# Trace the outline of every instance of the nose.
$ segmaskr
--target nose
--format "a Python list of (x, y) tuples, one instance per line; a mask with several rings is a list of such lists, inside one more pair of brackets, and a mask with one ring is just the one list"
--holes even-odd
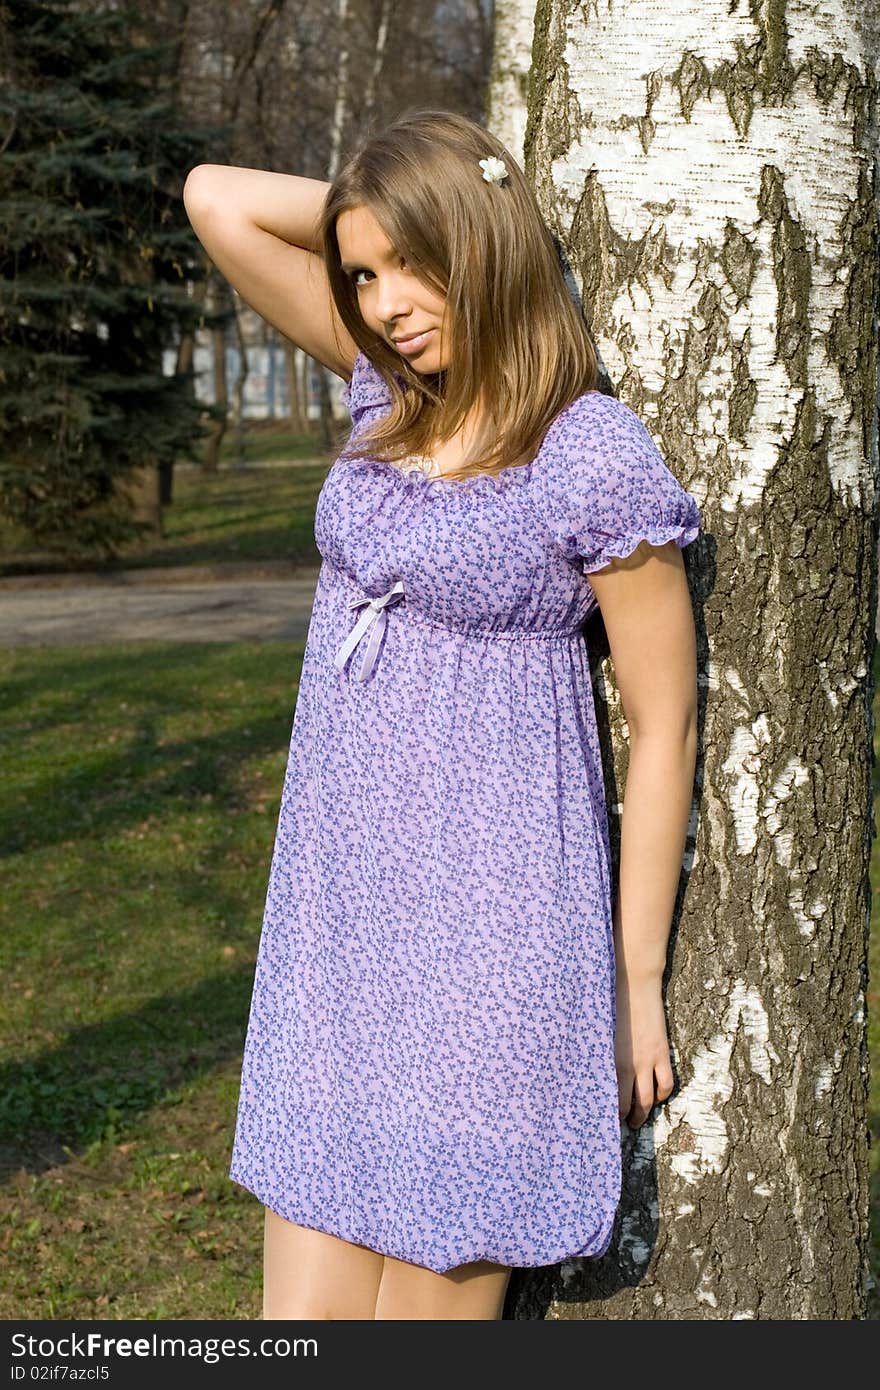
[(395, 320), (410, 313), (412, 306), (409, 288), (404, 277), (394, 273), (380, 277), (375, 305), (376, 314), (385, 324), (393, 324)]

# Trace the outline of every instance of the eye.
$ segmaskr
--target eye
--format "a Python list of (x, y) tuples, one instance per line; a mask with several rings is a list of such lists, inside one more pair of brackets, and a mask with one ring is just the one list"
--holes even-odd
[[(364, 275), (370, 276), (374, 273), (364, 268), (359, 268), (348, 272), (349, 278), (356, 288), (363, 287), (364, 282), (359, 280), (358, 277)], [(405, 256), (401, 255), (399, 261), (402, 268), (412, 271)]]

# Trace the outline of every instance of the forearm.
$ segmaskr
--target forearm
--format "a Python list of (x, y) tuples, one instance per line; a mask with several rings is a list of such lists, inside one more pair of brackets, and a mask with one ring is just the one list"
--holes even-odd
[(619, 887), (614, 906), (614, 937), (618, 969), (631, 981), (661, 978), (664, 969), (676, 892), (680, 874), (691, 806), (696, 755), (696, 730), (692, 725), (681, 738), (662, 734), (632, 735), (621, 827)]
[(264, 230), (291, 244), (313, 251), (319, 251), (314, 234), (315, 225), (330, 184), (325, 181), (245, 167), (205, 164), (192, 168), (185, 182), (183, 197), (187, 212), (194, 227), (199, 217), (210, 213), (212, 207), (232, 208)]

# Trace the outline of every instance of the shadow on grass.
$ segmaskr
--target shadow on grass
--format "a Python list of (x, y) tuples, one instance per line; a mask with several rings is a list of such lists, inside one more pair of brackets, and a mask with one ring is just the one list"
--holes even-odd
[[(184, 532), (176, 534), (172, 531), (166, 536), (163, 549), (138, 556), (129, 556), (93, 569), (101, 573), (111, 573), (125, 569), (160, 570), (164, 567), (188, 564), (217, 564), (229, 561), (281, 561), (304, 566), (317, 566), (321, 558), (314, 541), (313, 523), (292, 520), (288, 523), (240, 535), (233, 522), (207, 523), (198, 529), (205, 534), (203, 539), (189, 540)], [(208, 532), (228, 532), (234, 539), (226, 540), (223, 535)]]
[(277, 752), (283, 727), (291, 723), (276, 716), (256, 720), (247, 717), (247, 738), (241, 728), (228, 728), (203, 738), (188, 737), (177, 743), (159, 746), (155, 721), (144, 719), (127, 747), (117, 753), (93, 753), (86, 764), (63, 775), (48, 775), (43, 785), (22, 795), (0, 811), (0, 859), (66, 842), (73, 834), (116, 835), (153, 813), (187, 810), (195, 799), (209, 797), (232, 813), (245, 809), (235, 779), (237, 767), (259, 755)]
[(210, 977), (175, 994), (164, 995), (129, 1013), (72, 1030), (64, 1043), (25, 1062), (0, 1065), (0, 1179), (21, 1168), (35, 1174), (68, 1160), (70, 1152), (124, 1131), (126, 1126), (178, 1087), (210, 1072), (242, 1052), (255, 964), (249, 962)]
[[(276, 507), (266, 506), (259, 510), (219, 517), (199, 523), (198, 531), (207, 537), (213, 534), (237, 530), (242, 527), (253, 526), (260, 528), (264, 522), (278, 520)], [(275, 545), (277, 554), (284, 558), (285, 546), (289, 549), (291, 537), (298, 532), (300, 536), (308, 531), (308, 526), (304, 524), (297, 526), (294, 520), (281, 526), (277, 526), (272, 530), (258, 529), (253, 539), (261, 541), (268, 539)], [(169, 531), (166, 537), (167, 542), (176, 539), (174, 531)], [(241, 539), (246, 543), (249, 538), (246, 536)], [(186, 532), (182, 532), (178, 535), (184, 536)]]
[[(268, 684), (279, 690), (278, 673), (290, 666), (289, 690), (273, 700), (268, 691), (255, 708), (247, 687), (236, 679), (254, 659), (241, 649), (217, 652), (181, 643), (126, 653), (114, 648), (41, 653), (40, 661), (28, 660), (3, 683), (0, 704), (9, 748), (35, 747), (26, 778), (10, 777), (0, 808), (0, 858), (68, 841), (72, 834), (113, 835), (151, 814), (191, 809), (194, 801), (209, 797), (232, 814), (244, 809), (238, 778), (242, 764), (278, 752), (289, 744), (304, 644), (292, 643), (264, 660)], [(71, 726), (79, 744), (53, 759), (49, 751), (40, 762), (36, 752), (41, 736)], [(170, 718), (188, 723), (191, 717), (199, 727), (216, 725), (210, 733), (183, 729), (172, 738), (163, 732)], [(216, 692), (223, 682), (242, 685), (240, 701)], [(206, 702), (213, 686), (217, 703), (214, 721)], [(26, 716), (18, 722), (10, 717), (20, 707)]]

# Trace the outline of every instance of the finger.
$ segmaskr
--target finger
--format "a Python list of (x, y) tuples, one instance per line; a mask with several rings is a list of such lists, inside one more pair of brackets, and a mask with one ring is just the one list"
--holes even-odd
[(671, 1066), (667, 1060), (658, 1064), (655, 1069), (656, 1083), (656, 1097), (658, 1102), (666, 1100), (674, 1088), (674, 1077)]
[(652, 1069), (649, 1079), (645, 1074), (637, 1074), (634, 1089), (635, 1098), (633, 1108), (633, 1116), (630, 1122), (633, 1127), (640, 1127), (653, 1107), (654, 1101), (654, 1077)]

